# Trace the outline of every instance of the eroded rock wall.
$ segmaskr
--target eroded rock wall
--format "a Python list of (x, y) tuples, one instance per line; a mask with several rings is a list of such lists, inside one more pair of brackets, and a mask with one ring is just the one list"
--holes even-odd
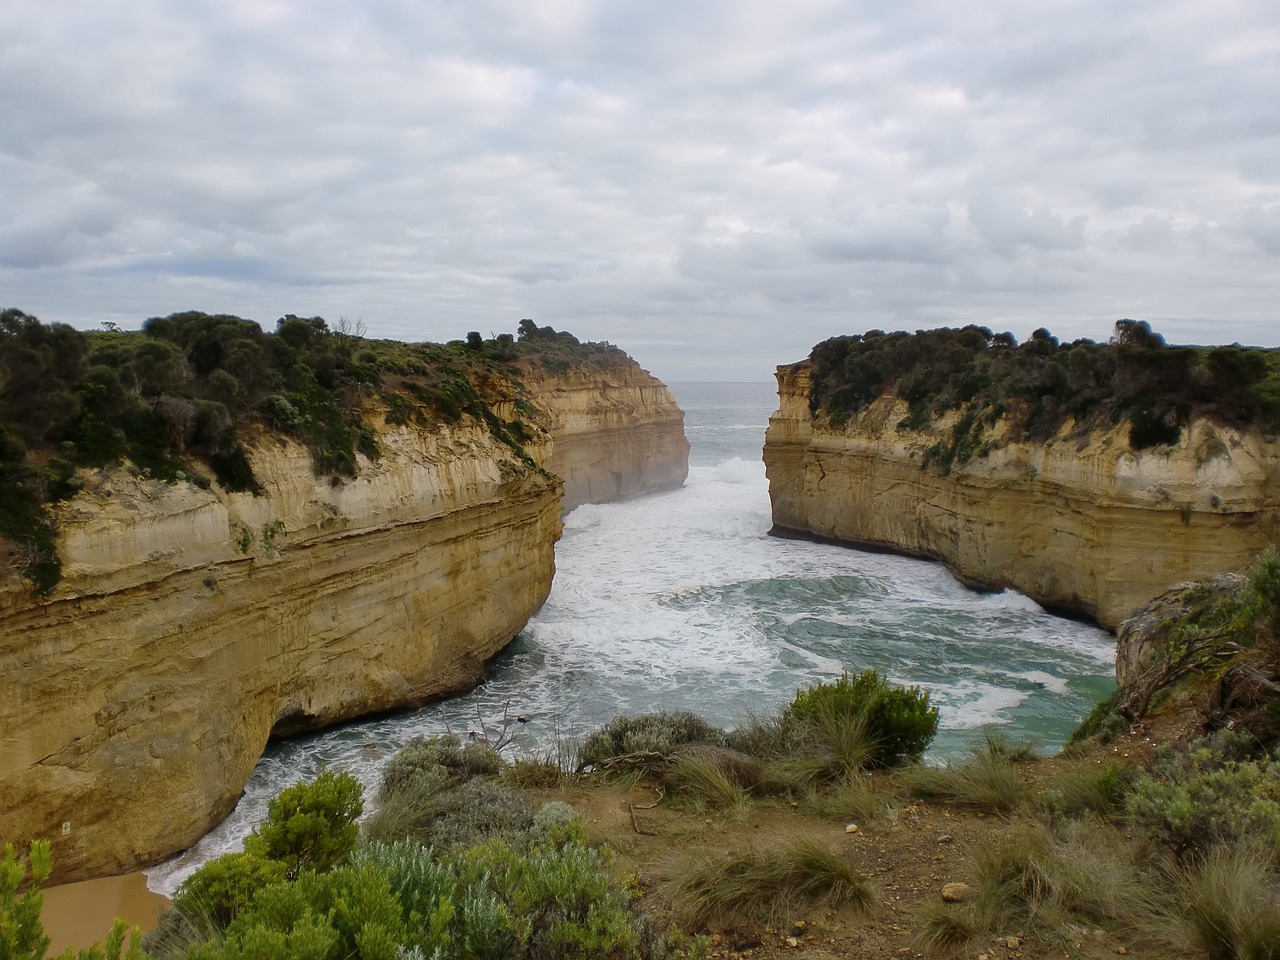
[(689, 445), (683, 430), (684, 415), (666, 385), (632, 362), (602, 370), (586, 367), (555, 373), (534, 366), (527, 370), (523, 379), (545, 412), (550, 441), (539, 462), (565, 481), (563, 508), (566, 512), (581, 504), (606, 502), (681, 486), (687, 477)]
[(358, 478), (337, 484), (314, 475), (307, 452), (293, 443), (260, 436), (249, 455), (264, 494), (257, 497), (144, 480), (119, 469), (90, 474), (84, 491), (61, 509), (59, 548), (64, 578), (48, 600), (34, 600), (16, 574), (0, 575), (0, 789), (0, 840), (53, 839), (57, 877), (67, 879), (127, 871), (187, 847), (231, 810), (272, 732), (294, 732), (455, 692), (479, 680), (483, 664), (520, 630), (549, 593), (560, 526), (560, 482), (523, 462), (474, 420), (432, 430), (412, 426), (379, 428), (382, 459), (361, 464)]
[(925, 450), (948, 434), (951, 417), (918, 431), (901, 428), (907, 404), (892, 397), (882, 398), (840, 428), (814, 419), (809, 410), (810, 374), (805, 363), (778, 368), (780, 404), (768, 427), (764, 453), (776, 528), (940, 559), (964, 582), (985, 589), (1014, 588), (1051, 607), (1085, 615), (1110, 628), (1177, 581), (1203, 578), (1243, 568), (1258, 551), (1280, 539), (1280, 444), (1272, 437), (1195, 420), (1177, 445), (1131, 451), (1125, 425), (1076, 437), (1065, 431), (1041, 445), (999, 437), (995, 449), (943, 474), (922, 468)]

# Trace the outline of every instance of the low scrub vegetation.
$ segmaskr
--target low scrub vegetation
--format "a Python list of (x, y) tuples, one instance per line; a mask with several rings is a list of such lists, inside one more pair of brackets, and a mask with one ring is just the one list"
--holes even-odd
[[(485, 744), (445, 735), (414, 742), (386, 764), (370, 816), (358, 828), (364, 798), (349, 775), (330, 773), (281, 793), (240, 852), (212, 860), (184, 882), (145, 949), (161, 960), (221, 960), (261, 957), (385, 960), (412, 958), (701, 958), (713, 945), (748, 944), (833, 956), (912, 948), (930, 955), (979, 955), (994, 941), (1025, 956), (1057, 956), (1081, 941), (1100, 945), (1070, 956), (1137, 955), (1247, 959), (1280, 954), (1280, 800), (1274, 754), (1249, 734), (1227, 730), (1160, 751), (1145, 765), (1131, 765), (1109, 747), (1083, 745), (1056, 759), (1038, 758), (1031, 747), (986, 730), (968, 755), (939, 766), (910, 761), (921, 716), (932, 711), (922, 691), (882, 699), (883, 679), (847, 676), (801, 691), (784, 709), (726, 732), (687, 712), (615, 719), (587, 738), (577, 759), (510, 760)], [(905, 702), (902, 746), (884, 754), (861, 747), (847, 766), (831, 761), (833, 716), (866, 738), (870, 702)], [(11, 849), (0, 872), (0, 932), (38, 958), (42, 933), (30, 910), (38, 891), (17, 894), (23, 873)], [(563, 798), (588, 798), (593, 784), (611, 799), (593, 808), (592, 828)], [(119, 924), (103, 948), (110, 959), (122, 954), (127, 931)], [(47, 844), (31, 851), (37, 880), (47, 875)]]
[(1004, 420), (1013, 439), (1046, 440), (1071, 422), (1077, 430), (1127, 423), (1129, 443), (1134, 450), (1178, 441), (1193, 414), (1230, 426), (1280, 429), (1280, 352), (1235, 346), (1206, 348), (1170, 346), (1143, 321), (1120, 320), (1109, 344), (1080, 339), (1065, 345), (1042, 328), (1020, 345), (1012, 335), (977, 326), (902, 333), (873, 332), (832, 338), (815, 346), (808, 361), (814, 372), (811, 409), (840, 425), (886, 393), (907, 401), (910, 411), (901, 426), (916, 429), (952, 411), (958, 414), (947, 436), (929, 451), (927, 465), (943, 473), (1002, 442), (990, 428)]

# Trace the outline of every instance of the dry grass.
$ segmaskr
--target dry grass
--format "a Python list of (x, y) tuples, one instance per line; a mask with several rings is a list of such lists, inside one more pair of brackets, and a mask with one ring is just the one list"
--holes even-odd
[(728, 853), (699, 853), (686, 858), (674, 869), (663, 890), (665, 900), (691, 928), (726, 926), (753, 920), (771, 920), (797, 908), (819, 906), (869, 908), (874, 898), (870, 885), (848, 860), (813, 839), (801, 839), (780, 850), (749, 848)]
[(939, 768), (920, 766), (904, 770), (897, 779), (901, 789), (911, 796), (944, 802), (1002, 814), (1012, 813), (1025, 801), (1026, 791), (1013, 760), (995, 753), (977, 753), (968, 761)]
[(889, 799), (875, 788), (873, 781), (867, 776), (854, 774), (846, 777), (828, 789), (811, 791), (806, 798), (805, 806), (818, 815), (827, 819), (867, 824), (878, 820), (890, 807)]
[(1131, 846), (1117, 830), (1099, 821), (1072, 821), (1056, 836), (1040, 825), (1020, 824), (1005, 842), (978, 853), (975, 865), (978, 894), (974, 904), (975, 918), (979, 927), (996, 932), (1016, 922), (1043, 929), (1059, 929), (1070, 919), (1083, 919), (1095, 924), (1117, 923), (1132, 927), (1140, 923), (1149, 910), (1150, 896), (1134, 865)]
[(1234, 848), (1225, 846), (1214, 849), (1201, 862), (1183, 870), (1176, 877), (1177, 894), (1157, 916), (1155, 930), (1169, 946), (1199, 950), (1211, 960), (1261, 960), (1280, 956), (1280, 890), (1268, 851), (1255, 847)]

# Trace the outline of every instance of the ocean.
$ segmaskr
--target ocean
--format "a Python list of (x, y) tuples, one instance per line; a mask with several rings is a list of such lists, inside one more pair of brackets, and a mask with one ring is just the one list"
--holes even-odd
[(689, 478), (682, 489), (615, 504), (581, 506), (569, 514), (556, 553), (557, 572), (549, 600), (471, 693), (403, 714), (384, 716), (269, 746), (233, 814), (194, 848), (149, 872), (149, 886), (168, 893), (202, 862), (239, 847), (245, 834), (264, 816), (267, 801), (286, 786), (315, 776), (322, 767), (349, 771), (364, 782), (369, 807), (381, 766), (412, 738), (446, 732), (496, 732), (507, 717), (513, 752), (536, 753), (579, 738), (617, 714), (688, 708), (723, 726), (788, 703), (797, 690), (849, 671), (875, 668), (897, 683), (926, 687), (940, 712), (940, 731), (926, 758), (935, 761), (963, 752), (987, 724), (1017, 740), (1034, 739), (1046, 753), (1058, 750), (1091, 706), (1114, 689), (1114, 639), (1096, 627), (1050, 614), (1017, 592), (981, 593), (966, 589), (937, 563), (828, 544), (772, 537), (768, 491), (761, 455), (765, 427), (778, 399), (772, 383), (671, 383), (685, 416), (691, 448)]

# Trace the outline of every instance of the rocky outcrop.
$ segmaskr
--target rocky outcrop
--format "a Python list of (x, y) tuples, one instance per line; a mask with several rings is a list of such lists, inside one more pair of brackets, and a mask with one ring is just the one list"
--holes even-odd
[(1046, 443), (1031, 443), (1005, 436), (999, 423), (991, 434), (994, 442), (946, 474), (924, 467), (925, 451), (947, 437), (957, 413), (915, 431), (904, 426), (907, 404), (891, 396), (882, 397), (839, 428), (810, 413), (810, 368), (804, 363), (778, 368), (780, 407), (770, 421), (764, 450), (775, 528), (942, 560), (962, 581), (982, 589), (1014, 588), (1050, 607), (1087, 616), (1110, 628), (1172, 583), (1242, 569), (1258, 551), (1280, 538), (1280, 446), (1274, 437), (1193, 420), (1177, 445), (1131, 451), (1125, 426), (1076, 435), (1069, 424)]
[(560, 481), (526, 462), (470, 417), (457, 426), (430, 428), (377, 424), (382, 458), (360, 463), (359, 477), (338, 484), (315, 474), (305, 448), (263, 435), (250, 443), (250, 460), (263, 492), (258, 496), (153, 481), (116, 469), (89, 474), (83, 491), (59, 511), (63, 581), (47, 600), (34, 600), (16, 575), (0, 579), (0, 674), (7, 679), (0, 707), (0, 823), (4, 840), (52, 837), (58, 877), (75, 878), (134, 869), (185, 848), (231, 811), (268, 738), (408, 705), (463, 689), (479, 680), (484, 663), (515, 636), (549, 592), (560, 525)]
[(531, 363), (522, 376), (537, 406), (543, 410), (551, 441), (542, 449), (530, 449), (544, 467), (565, 481), (563, 508), (566, 512), (581, 504), (606, 502), (681, 486), (687, 477), (689, 445), (683, 430), (684, 415), (666, 386), (632, 361), (603, 369), (582, 366), (555, 373)]

